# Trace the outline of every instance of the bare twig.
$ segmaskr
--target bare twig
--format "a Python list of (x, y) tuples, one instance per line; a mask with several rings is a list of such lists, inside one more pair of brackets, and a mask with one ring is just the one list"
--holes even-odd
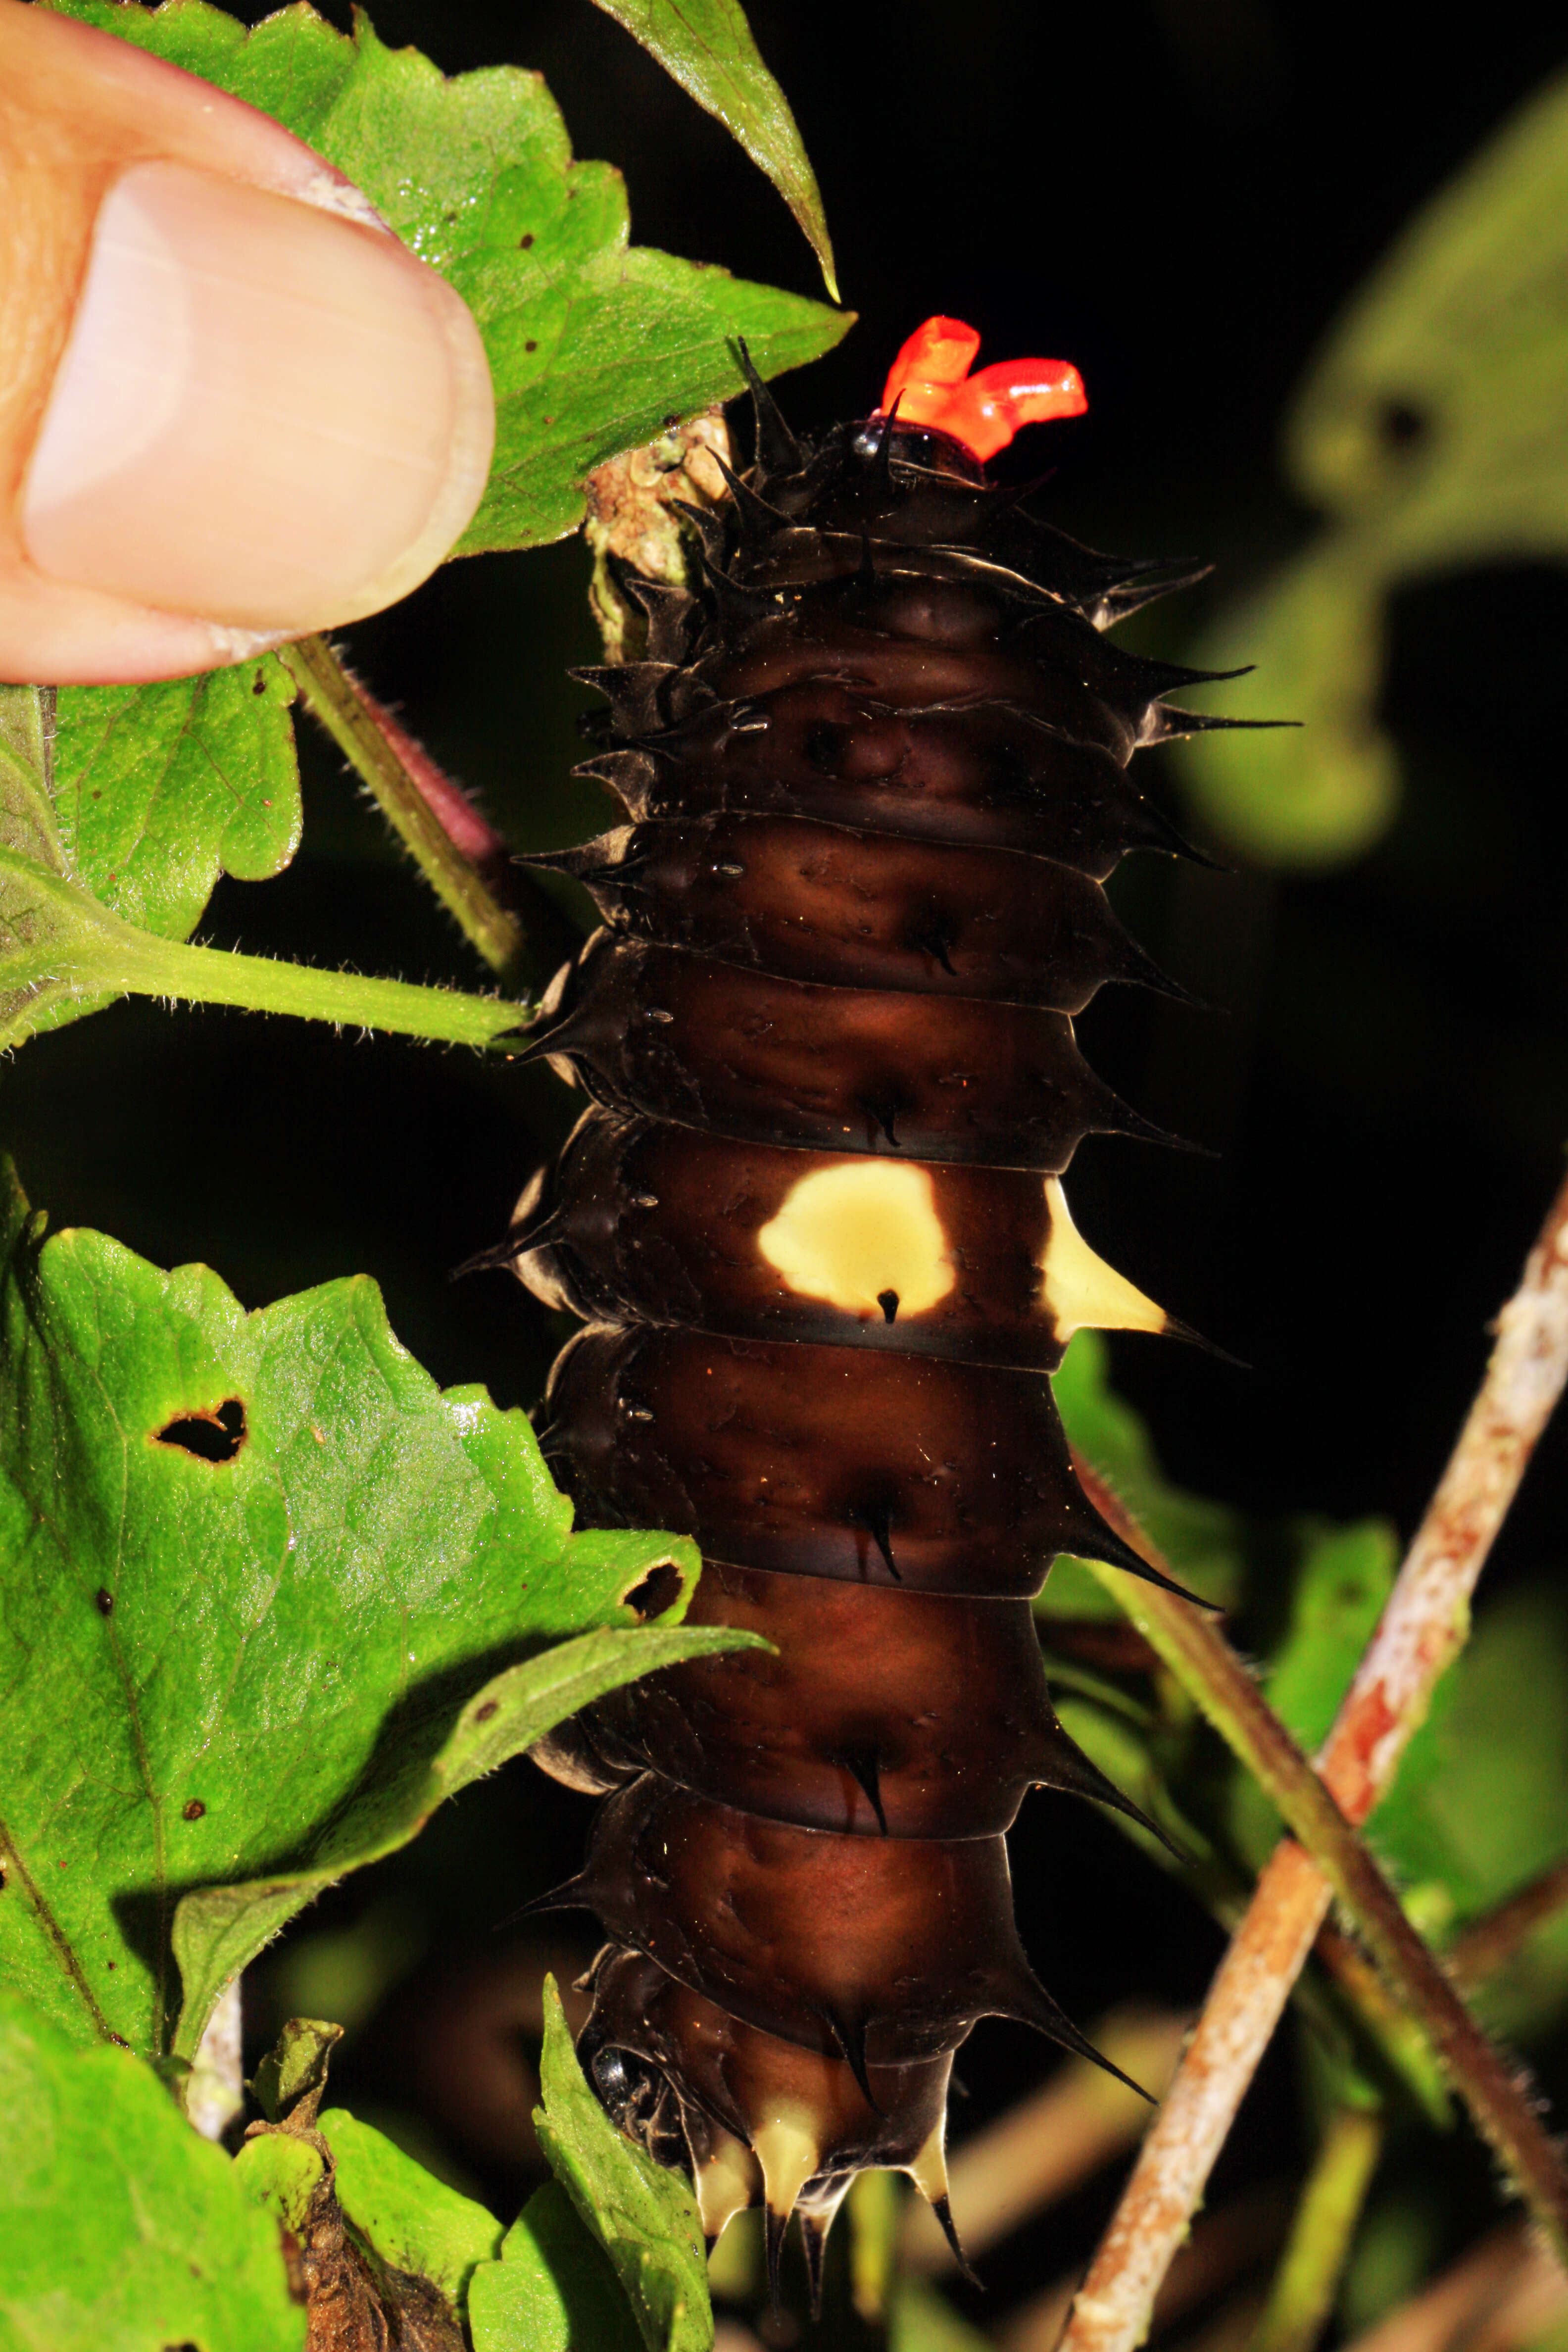
[(1338, 1993), (1360, 2032), (1369, 2040), (1383, 2065), (1390, 2071), (1434, 2127), (1446, 2131), (1454, 2122), (1452, 2092), (1425, 2020), (1407, 2007), (1373, 1966), (1362, 1944), (1330, 1920), (1321, 1930), (1313, 1949), (1313, 1959)]
[[(1172, 2117), (1183, 2120), (1184, 2096), (1195, 2102), (1183, 2129), (1202, 2119), (1198, 2139), (1186, 2146), (1168, 2182), (1184, 2195), (1198, 2163), (1197, 2190), (1229, 2126), (1239, 2095), (1269, 2036), (1334, 1896), (1342, 1900), (1395, 1996), (1422, 2024), (1442, 2064), (1484, 2134), (1546, 2228), (1568, 2244), (1568, 2175), (1524, 2086), (1467, 2011), (1444, 1971), (1408, 1919), (1366, 1845), (1264, 1699), (1254, 1678), (1212, 1622), (1159, 1588), (1139, 1585), (1121, 1603), (1273, 1801), (1305, 1848), (1281, 1848), (1267, 1868), (1215, 1985), (1164, 2112), (1144, 2149), (1157, 2149)], [(1121, 1532), (1160, 1565), (1148, 1541), (1088, 1466), (1079, 1465), (1087, 1491)], [(1243, 2014), (1257, 2048), (1237, 2087), (1232, 2036)], [(1162, 2228), (1180, 2233), (1188, 2211), (1161, 2206)], [(1215, 2014), (1223, 2019), (1226, 2038), (1217, 2053), (1210, 2031)], [(1142, 2157), (1129, 2191), (1144, 2169)], [(1153, 2269), (1150, 2293), (1163, 2271)]]
[(1488, 1912), (1471, 1921), (1446, 1949), (1443, 1958), (1447, 1973), (1461, 1991), (1468, 1993), (1513, 1957), (1535, 1929), (1568, 1904), (1568, 1859), (1557, 1863)]
[[(1154, 2309), (1151, 2333), (1160, 2335), (1266, 2262), (1277, 2252), (1288, 2225), (1291, 2199), (1284, 2182), (1274, 2182), (1248, 2191), (1198, 2219), (1163, 2281)], [(1073, 2298), (1077, 2277), (1061, 2279), (1005, 2317), (996, 2334), (1001, 2352), (1052, 2352)]]
[[(1427, 1708), (1435, 1684), (1466, 1637), (1470, 1593), (1531, 1452), (1568, 1375), (1568, 1183), (1555, 1198), (1518, 1291), (1503, 1311), (1483, 1384), (1320, 1760), (1323, 1791), (1339, 1800), (1341, 1838), (1371, 1811)], [(1159, 2284), (1198, 2204), (1212, 2165), (1337, 1889), (1300, 1846), (1286, 1841), (1272, 1856), (1218, 1974), (1173, 2087), (1148, 2138), (1069, 2318), (1062, 2352), (1130, 2352), (1142, 2339)], [(1561, 2233), (1568, 2221), (1568, 2187), (1558, 2158), (1523, 2092), (1438, 1978), (1451, 2006), (1436, 2037), (1451, 2069), (1461, 2053), (1479, 2064), (1482, 2079), (1460, 2084), (1488, 2137), (1506, 2124), (1515, 2142), (1506, 2160), (1539, 2213)], [(1381, 1967), (1394, 1952), (1416, 1971), (1432, 1961), (1403, 1916), (1378, 1923), (1389, 1948), (1373, 1948)], [(1309, 1807), (1294, 1819), (1299, 1789), (1269, 1789), (1299, 1833)], [(1172, 1628), (1131, 1612), (1165, 1655)], [(1453, 2042), (1456, 2009), (1475, 2046), (1463, 2054)]]

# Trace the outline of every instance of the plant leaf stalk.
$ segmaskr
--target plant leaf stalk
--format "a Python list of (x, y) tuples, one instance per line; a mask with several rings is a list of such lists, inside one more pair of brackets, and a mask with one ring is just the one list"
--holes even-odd
[(481, 1048), (512, 1038), (531, 1016), (529, 1004), (170, 940), (125, 922), (73, 883), (0, 848), (0, 883), (12, 878), (27, 893), (26, 923), (9, 919), (12, 940), (0, 957), (0, 982), (16, 989), (48, 980), (86, 995), (127, 993), (304, 1017), (350, 1028), (389, 1032)]
[[(1268, 1863), (1217, 1975), (1172, 2090), (1150, 2133), (1069, 2315), (1061, 2352), (1134, 2352), (1149, 2325), (1154, 2295), (1200, 2202), (1209, 2172), (1335, 1895), (1345, 1903), (1385, 1977), (1420, 2015), (1479, 2126), (1558, 2251), (1568, 2246), (1568, 2175), (1518, 2072), (1488, 2042), (1409, 1922), (1355, 1831), (1386, 1789), (1441, 1675), (1467, 1638), (1469, 1597), (1533, 1449), (1568, 1377), (1568, 1181), (1552, 1202), (1519, 1286), (1499, 1318), (1492, 1356), (1467, 1421), (1313, 1773), (1223, 1637), (1186, 1606), (1150, 1587), (1118, 1598), (1272, 1798), (1301, 1843), (1284, 1840)], [(1128, 1519), (1090, 1472), (1090, 1493), (1126, 1529)]]
[(294, 681), (302, 701), (358, 774), (432, 890), (491, 970), (509, 984), (531, 965), (542, 975), (579, 943), (563, 914), (541, 890), (534, 918), (527, 926), (497, 892), (496, 877), (516, 878), (505, 843), (457, 786), (348, 667), (326, 638), (316, 635), (279, 647), (278, 656)]

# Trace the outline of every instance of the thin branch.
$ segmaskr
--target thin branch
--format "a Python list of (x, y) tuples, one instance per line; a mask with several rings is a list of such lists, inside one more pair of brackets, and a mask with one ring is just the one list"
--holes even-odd
[[(1312, 1858), (1281, 1848), (1266, 1870), (1231, 1951), (1243, 1973), (1228, 1984), (1226, 2000), (1241, 2001), (1260, 2040), (1237, 2091), (1237, 2100), (1276, 2023), (1333, 1897), (1341, 1899), (1396, 1997), (1424, 2023), (1445, 2070), (1464, 2098), (1477, 2125), (1547, 2228), (1568, 2249), (1568, 2173), (1517, 2076), (1467, 2011), (1441, 1967), (1410, 1923), (1371, 1853), (1265, 1700), (1255, 1680), (1212, 1622), (1159, 1588), (1139, 1585), (1121, 1603), (1205, 1715), (1267, 1792)], [(1214, 2055), (1206, 2036), (1225, 1971), (1224, 1967), (1165, 2108), (1145, 2145), (1145, 2158), (1173, 2115), (1183, 2134), (1183, 2194), (1195, 2162), (1212, 2163), (1235, 2113), (1208, 2080)], [(1086, 1491), (1121, 1533), (1157, 1562), (1146, 1538), (1086, 1464), (1079, 1464)], [(1192, 2142), (1181, 2113), (1184, 2081), (1201, 2081), (1203, 2132)], [(1248, 1936), (1266, 1897), (1282, 1907), (1264, 1921), (1261, 1948)], [(1234, 2021), (1226, 2015), (1223, 2086), (1231, 2084)], [(1293, 1853), (1308, 1875), (1300, 1880), (1284, 1862)], [(1397, 1584), (1382, 1623), (1387, 1627), (1401, 1595)], [(1096, 2273), (1092, 2268), (1084, 2294), (1093, 2295)], [(1404, 1651), (1408, 1628), (1395, 1632)], [(1144, 2168), (1142, 2157), (1128, 2193)], [(1164, 2271), (1160, 2262), (1149, 2291)]]
[[(1455, 2120), (1449, 2084), (1424, 2021), (1396, 1997), (1355, 1938), (1329, 1920), (1319, 1932), (1312, 1957), (1381, 2060), (1435, 2129), (1448, 2130)], [(1450, 1975), (1447, 1954), (1443, 1955), (1443, 1966)]]
[[(1380, 2105), (1346, 2102), (1331, 2116), (1292, 2222), (1290, 2235), (1249, 2352), (1310, 2352), (1331, 2315), (1384, 2137), (1385, 2121)], [(1442, 1955), (1445, 1968), (1458, 1990), (1471, 1991), (1510, 1958), (1531, 1933), (1568, 1901), (1568, 1863), (1558, 1864), (1469, 1926)], [(1352, 1962), (1364, 1976), (1373, 1973), (1354, 1948), (1345, 1944), (1337, 1965)], [(1316, 1958), (1325, 1959), (1325, 1944), (1343, 1941), (1327, 1926), (1319, 1937)], [(1373, 1990), (1388, 2000), (1374, 1979), (1374, 1986), (1358, 1988), (1362, 2003)]]
[[(1468, 2017), (1349, 1828), (1373, 1810), (1468, 1629), (1469, 1596), (1531, 1452), (1568, 1376), (1568, 1183), (1552, 1206), (1519, 1289), (1503, 1311), (1482, 1386), (1322, 1754), (1317, 1799), (1279, 1769), (1289, 1748), (1250, 1682), (1219, 1635), (1159, 1593), (1141, 1586), (1130, 1612), (1226, 1734), (1247, 1729), (1250, 1747), (1236, 1742), (1299, 1835), (1308, 1835), (1331, 1874), (1289, 1840), (1272, 1856), (1218, 1974), (1175, 2083), (1151, 2132), (1071, 2313), (1062, 2352), (1131, 2352), (1142, 2338), (1159, 2284), (1201, 2199), (1207, 2176), (1334, 1895), (1342, 1893), (1385, 1973), (1407, 1982), (1472, 2113), (1513, 2177), (1560, 2243), (1568, 2228), (1568, 2178), (1524, 2091)], [(1386, 1898), (1396, 1916), (1365, 1906), (1365, 1898)]]
[(1513, 1957), (1537, 1927), (1568, 1905), (1568, 1859), (1557, 1863), (1488, 1912), (1471, 1921), (1443, 1953), (1444, 1966), (1460, 1991), (1469, 1993)]
[[(1285, 2234), (1290, 2210), (1289, 2191), (1283, 2181), (1274, 2181), (1244, 2192), (1221, 2207), (1199, 2216), (1162, 2286), (1152, 2320), (1152, 2331), (1163, 2336), (1193, 2310), (1218, 2295), (1274, 2253)], [(1053, 2352), (1074, 2295), (1076, 2275), (1056, 2282), (1004, 2319), (997, 2335), (1001, 2352)]]
[(577, 944), (577, 936), (553, 901), (540, 890), (534, 918), (527, 927), (498, 894), (498, 882), (505, 877), (510, 891), (517, 887), (505, 842), (395, 718), (363, 686), (323, 637), (312, 636), (281, 647), (279, 654), (307, 707), (361, 778), (426, 879), (480, 956), (503, 980), (515, 980), (530, 962), (542, 977)]

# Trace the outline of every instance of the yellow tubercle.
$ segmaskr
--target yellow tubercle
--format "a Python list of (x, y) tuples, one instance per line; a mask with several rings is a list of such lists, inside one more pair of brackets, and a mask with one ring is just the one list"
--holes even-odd
[(1142, 1330), (1157, 1334), (1167, 1328), (1167, 1313), (1091, 1251), (1074, 1225), (1058, 1179), (1047, 1178), (1045, 1188), (1051, 1225), (1041, 1261), (1042, 1304), (1052, 1319), (1057, 1338), (1064, 1342), (1080, 1328)]
[(752, 2145), (762, 2170), (765, 2203), (770, 2213), (787, 2220), (805, 2184), (818, 2170), (821, 2159), (818, 2134), (806, 2109), (792, 2105), (781, 2107), (772, 2119), (752, 2130)]
[(945, 2200), (950, 2193), (945, 2155), (945, 2119), (944, 2116), (936, 2124), (911, 2162), (903, 2168), (929, 2205), (937, 2205)]
[(712, 2241), (718, 2238), (735, 2213), (748, 2210), (756, 2200), (761, 2170), (756, 2158), (743, 2142), (714, 2125), (709, 2155), (696, 2168), (694, 2187), (704, 2234)]

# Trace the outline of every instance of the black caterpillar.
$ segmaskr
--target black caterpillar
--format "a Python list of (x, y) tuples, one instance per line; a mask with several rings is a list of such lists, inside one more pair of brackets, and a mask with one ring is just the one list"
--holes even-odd
[(602, 1701), (533, 1753), (569, 1783), (606, 1793), (584, 1873), (553, 1899), (593, 1908), (607, 1931), (580, 2053), (609, 2111), (661, 2159), (690, 2169), (708, 2231), (763, 2203), (773, 2284), (787, 2217), (799, 2212), (816, 2292), (826, 2230), (857, 2170), (905, 2168), (952, 2233), (942, 2147), (952, 2055), (983, 2015), (1024, 2019), (1072, 2051), (1089, 2047), (1031, 1974), (1014, 1925), (1004, 1832), (1033, 1784), (1131, 1808), (1063, 1733), (1049, 1702), (1030, 1605), (1060, 1549), (1163, 1580), (1103, 1522), (1078, 1484), (1047, 1380), (1076, 1328), (1174, 1328), (1078, 1238), (1057, 1181), (1086, 1132), (1156, 1136), (1079, 1057), (1070, 1018), (1110, 980), (1168, 985), (1112, 915), (1100, 885), (1125, 851), (1186, 846), (1127, 776), (1134, 749), (1216, 721), (1166, 709), (1163, 696), (1209, 675), (1129, 656), (1100, 632), (1194, 570), (1096, 555), (1035, 519), (953, 434), (889, 409), (800, 444), (748, 365), (756, 416), (756, 463), (721, 509), (699, 513), (700, 587), (627, 583), (647, 617), (647, 658), (588, 673), (611, 707), (591, 773), (619, 797), (628, 823), (553, 862), (588, 885), (605, 923), (552, 983), (531, 1046), (592, 1100), (553, 1168), (529, 1188), (504, 1254), (535, 1294), (588, 1321), (553, 1367), (540, 1430), (545, 1455), (587, 1525), (656, 1526), (695, 1535), (707, 1562), (689, 1622), (754, 1627), (777, 1645), (669, 1670)]

